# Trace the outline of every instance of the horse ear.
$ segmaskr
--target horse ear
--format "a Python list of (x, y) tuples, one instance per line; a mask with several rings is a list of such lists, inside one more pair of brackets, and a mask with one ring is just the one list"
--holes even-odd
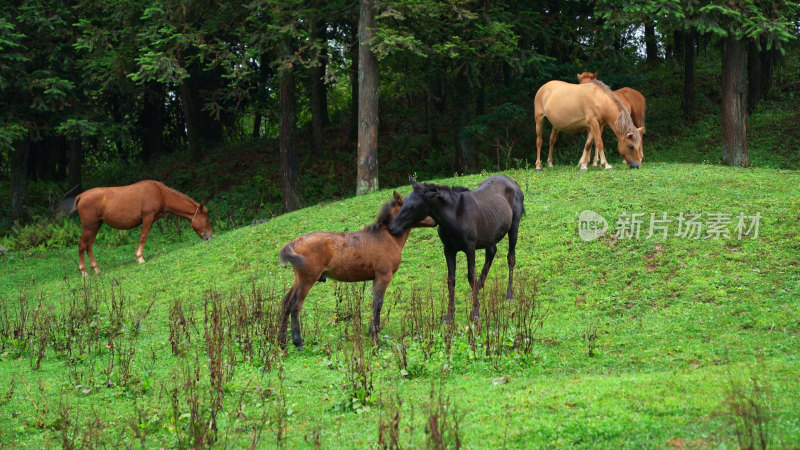
[(639, 128), (637, 128), (637, 129), (641, 135), (644, 135), (645, 133), (645, 127), (643, 126)]
[(626, 132), (625, 138), (627, 139), (631, 139), (633, 138), (633, 134), (632, 132), (628, 132), (627, 134)]
[(402, 205), (403, 201), (403, 197), (395, 191), (394, 190), (393, 195), (396, 202), (396, 203)]
[(598, 72), (594, 72), (593, 76), (595, 80), (596, 78), (597, 80), (598, 74)]
[(577, 78), (579, 82), (581, 79), (581, 74), (577, 74)]
[(412, 186), (413, 186), (418, 184), (413, 176), (414, 175), (409, 174), (409, 180)]

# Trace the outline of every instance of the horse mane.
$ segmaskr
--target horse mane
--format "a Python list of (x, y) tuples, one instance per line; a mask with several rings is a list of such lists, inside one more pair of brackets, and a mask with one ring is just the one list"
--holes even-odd
[(365, 231), (375, 232), (383, 228), (388, 226), (392, 218), (391, 213), (393, 209), (396, 205), (396, 200), (392, 199), (394, 200), (387, 201), (383, 204), (379, 212), (375, 223), (364, 228)]
[[(162, 182), (158, 181), (154, 181), (157, 185), (165, 191), (177, 197), (185, 199), (193, 204), (198, 205), (201, 203), (195, 201), (189, 196), (166, 185)], [(204, 213), (206, 209), (204, 206)]]
[(618, 130), (621, 130), (626, 133), (632, 132), (635, 140), (637, 135), (641, 140), (641, 135), (636, 132), (636, 128), (629, 113), (618, 96), (602, 81), (595, 79), (592, 82), (608, 94), (620, 109), (620, 113), (616, 119), (615, 126)]
[(449, 186), (429, 184), (418, 184), (413, 188), (421, 190), (423, 194), (427, 192), (434, 191), (441, 191), (457, 193), (462, 192), (468, 192), (472, 189), (465, 187), (453, 186)]

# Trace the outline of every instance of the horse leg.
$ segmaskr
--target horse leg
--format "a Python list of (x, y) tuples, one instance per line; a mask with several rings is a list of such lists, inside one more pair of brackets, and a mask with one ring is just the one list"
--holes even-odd
[(543, 128), (543, 115), (535, 114), (536, 131), (537, 137), (536, 141), (537, 157), (535, 165), (535, 171), (541, 171), (541, 152)]
[(599, 124), (596, 120), (589, 123), (589, 136), (585, 145), (583, 154), (579, 162), (580, 170), (584, 171), (588, 169), (587, 166), (590, 160), (590, 140), (593, 139), (596, 147), (602, 153), (603, 145), (601, 136), (599, 133), (600, 129)]
[(390, 270), (388, 273), (376, 274), (376, 277), (373, 281), (373, 295), (372, 318), (369, 330), (375, 345), (378, 345), (379, 341), (380, 319), (380, 315), (383, 303), (385, 292), (392, 278), (392, 274)]
[[(595, 146), (595, 160), (593, 165), (597, 167), (598, 154), (600, 158), (600, 163), (607, 171), (614, 168), (608, 163), (604, 152), (604, 148), (601, 146)], [(599, 132), (601, 136), (602, 135), (604, 128), (602, 125)]]
[(143, 257), (143, 249), (148, 235), (154, 220), (154, 217), (150, 216), (145, 216), (147, 217), (143, 217), (142, 227), (138, 246), (136, 251), (134, 255), (139, 263), (144, 263), (145, 261)]
[(448, 311), (443, 321), (448, 324), (452, 324), (454, 319), (455, 305), (455, 281), (456, 259), (456, 252), (445, 250), (445, 254), (448, 272), (448, 297), (449, 295)]
[(513, 275), (516, 263), (515, 250), (517, 244), (519, 223), (521, 218), (521, 212), (519, 213), (515, 212), (508, 235), (509, 241), (509, 248), (507, 258), (507, 262), (509, 273), (507, 292), (506, 299), (509, 300), (513, 300)]
[(100, 272), (96, 261), (93, 255), (92, 248), (93, 242), (99, 230), (100, 224), (88, 224), (83, 227), (82, 234), (78, 244), (79, 250), (79, 269), (81, 272), (83, 277), (87, 277), (88, 275), (85, 264), (85, 253), (89, 254), (91, 267), (98, 273)]
[(292, 299), (296, 291), (296, 282), (295, 282), (282, 300), (280, 317), (278, 321), (278, 327), (279, 331), (278, 342), (281, 348), (285, 349), (286, 345), (286, 331), (288, 323), (290, 304), (292, 303)]
[(591, 155), (591, 147), (593, 140), (591, 131), (588, 132), (587, 140), (585, 143), (582, 156), (579, 162), (580, 170), (583, 171), (588, 170), (587, 168)]
[(556, 127), (552, 127), (549, 143), (549, 150), (547, 162), (548, 167), (551, 168), (553, 167), (553, 152), (554, 146), (556, 142), (559, 131)]
[(475, 252), (474, 248), (470, 248), (464, 251), (467, 257), (468, 271), (468, 278), (472, 289), (473, 307), (471, 315), (473, 322), (478, 322), (480, 316), (478, 294), (478, 288), (475, 277)]
[(295, 292), (294, 300), (290, 305), (290, 311), (292, 322), (292, 331), (293, 343), (297, 349), (302, 350), (303, 344), (299, 320), (299, 312), (301, 309), (305, 299), (314, 283), (312, 282), (318, 277), (314, 277), (311, 282), (300, 284)]
[(478, 290), (483, 289), (490, 268), (497, 251), (497, 245), (492, 246), (487, 248), (485, 254), (485, 262), (481, 272), (478, 284)]
[[(591, 155), (591, 146), (593, 142), (593, 139), (590, 131), (588, 129), (587, 131), (587, 139), (586, 146), (590, 147), (589, 151)], [(595, 147), (595, 152), (592, 164), (593, 167), (597, 167), (598, 164), (599, 152), (596, 146)]]

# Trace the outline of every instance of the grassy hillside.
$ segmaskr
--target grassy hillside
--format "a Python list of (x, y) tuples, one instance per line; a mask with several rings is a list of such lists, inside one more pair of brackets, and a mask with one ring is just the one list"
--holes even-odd
[[(266, 223), (223, 232), (207, 243), (199, 241), (184, 222), (166, 223), (153, 231), (141, 266), (132, 257), (138, 232), (122, 234), (105, 228), (95, 252), (103, 274), (80, 280), (75, 248), (0, 257), (0, 334), (0, 444), (25, 446), (83, 443), (156, 447), (213, 443), (218, 446), (365, 447), (396, 439), (403, 448), (459, 442), (468, 447), (546, 447), (737, 446), (759, 429), (775, 447), (791, 447), (800, 441), (800, 387), (796, 382), (800, 341), (800, 234), (797, 229), (799, 172), (768, 169), (734, 169), (702, 164), (666, 164), (654, 159), (641, 170), (575, 172), (572, 167), (506, 172), (524, 188), (527, 213), (519, 230), (517, 301), (512, 305), (496, 299), (507, 277), (505, 239), (501, 245), (482, 298), (481, 334), (468, 326), (466, 269), (463, 255), (459, 255), (457, 326), (450, 330), (439, 321), (446, 293), (444, 259), (435, 229), (413, 230), (404, 252), (404, 261), (387, 293), (380, 350), (372, 348), (366, 330), (370, 311), (369, 286), (328, 282), (315, 285), (301, 314), (307, 347), (282, 354), (271, 345), (275, 308), (293, 279), (291, 270), (278, 267), (277, 254), (283, 242), (306, 232), (355, 230), (372, 222), (391, 190), (280, 215)], [(578, 216), (588, 208), (609, 221), (608, 236), (586, 243), (578, 235)], [(639, 239), (614, 234), (620, 214), (645, 213)], [(678, 214), (701, 213), (701, 239), (676, 236)], [(706, 239), (706, 223), (714, 213), (728, 214), (730, 238)], [(760, 215), (758, 235), (738, 237), (735, 228), (738, 214)], [(648, 235), (651, 213), (673, 219), (667, 239)], [(474, 187), (489, 173), (435, 182)], [(515, 319), (527, 304), (532, 322), (514, 327)], [(207, 431), (213, 418), (218, 432)]]

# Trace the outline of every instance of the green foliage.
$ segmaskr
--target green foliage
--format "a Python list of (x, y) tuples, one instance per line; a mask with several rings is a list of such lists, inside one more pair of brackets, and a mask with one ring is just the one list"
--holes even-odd
[(42, 218), (40, 217), (25, 225), (16, 225), (12, 227), (11, 235), (2, 239), (4, 246), (13, 251), (42, 250), (61, 248), (74, 245), (81, 233), (81, 226), (77, 221), (67, 220), (61, 223), (55, 222), (48, 218)]

